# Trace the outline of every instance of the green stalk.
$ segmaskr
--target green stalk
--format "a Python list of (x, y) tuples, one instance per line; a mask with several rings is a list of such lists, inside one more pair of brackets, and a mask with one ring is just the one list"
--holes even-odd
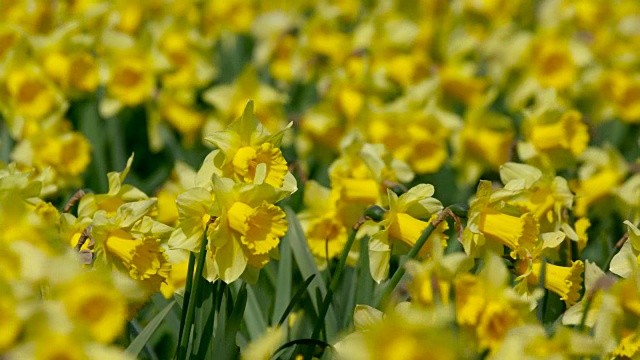
[(178, 339), (177, 349), (181, 349), (181, 342), (184, 330), (185, 322), (187, 314), (187, 310), (190, 299), (194, 268), (195, 264), (195, 255), (193, 252), (189, 252), (189, 260), (188, 265), (186, 282), (184, 295), (182, 305), (181, 317), (180, 322), (180, 327)]
[[(201, 287), (202, 279), (202, 275), (206, 257), (206, 248), (208, 240), (207, 237), (207, 232), (209, 227), (209, 223), (205, 226), (205, 229), (201, 246), (197, 261), (197, 266), (195, 270), (195, 278), (193, 282), (192, 293), (189, 299), (186, 318), (182, 331), (182, 335), (180, 340), (180, 346), (178, 349), (178, 360), (187, 358), (187, 354), (186, 354), (191, 333), (191, 328), (193, 323), (195, 311), (195, 303), (197, 298), (198, 298)], [(214, 219), (212, 218), (209, 222)]]

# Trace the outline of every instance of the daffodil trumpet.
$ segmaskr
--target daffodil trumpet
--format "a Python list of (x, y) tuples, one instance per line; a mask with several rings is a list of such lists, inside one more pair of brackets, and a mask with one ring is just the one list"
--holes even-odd
[(456, 219), (461, 216), (467, 216), (463, 206), (457, 205), (453, 205), (446, 208), (439, 214), (437, 218), (430, 222), (428, 226), (424, 230), (416, 242), (407, 255), (406, 259), (399, 267), (392, 277), (377, 303), (379, 308), (388, 304), (390, 296), (406, 272), (405, 266), (404, 266), (407, 260), (415, 259), (415, 258), (438, 225), (443, 221), (450, 217)]

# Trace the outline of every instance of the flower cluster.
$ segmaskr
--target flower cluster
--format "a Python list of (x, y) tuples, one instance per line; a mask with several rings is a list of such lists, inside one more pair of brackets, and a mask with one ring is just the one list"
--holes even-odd
[[(148, 354), (177, 342), (177, 358), (223, 356), (276, 357), (275, 350), (306, 358), (332, 348), (344, 359), (481, 358), (640, 358), (640, 14), (640, 2), (580, 0), (323, 0), (319, 1), (205, 0), (81, 0), (41, 1), (0, 1), (0, 358), (130, 358), (123, 350), (146, 324)], [(182, 306), (179, 329), (170, 329), (170, 320), (149, 321), (148, 308)]]

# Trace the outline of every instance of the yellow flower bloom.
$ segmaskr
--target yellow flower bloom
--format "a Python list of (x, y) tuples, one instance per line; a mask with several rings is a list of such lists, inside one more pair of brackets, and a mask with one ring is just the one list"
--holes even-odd
[(214, 151), (205, 161), (203, 167), (212, 174), (220, 171), (223, 176), (235, 179), (241, 182), (260, 184), (265, 183), (286, 192), (295, 192), (295, 180), (288, 170), (287, 164), (279, 148), (284, 132), (288, 127), (272, 135), (264, 129), (258, 120), (253, 114), (253, 104), (251, 100), (246, 106), (243, 115), (230, 125), (228, 130), (218, 132), (206, 138), (210, 142), (219, 148), (219, 152)]
[(499, 114), (477, 109), (468, 112), (462, 129), (453, 138), (454, 154), (453, 165), (460, 170), (460, 180), (467, 184), (475, 183), (486, 169), (498, 170), (500, 166), (509, 160), (511, 156), (511, 150), (515, 137), (511, 120)]
[(209, 281), (213, 281), (219, 278), (228, 283), (235, 281), (246, 270), (248, 265), (254, 270), (259, 270), (268, 263), (272, 253), (277, 247), (281, 237), (285, 235), (288, 225), (283, 211), (273, 204), (288, 195), (279, 191), (268, 184), (250, 184), (236, 183), (232, 180), (214, 175), (213, 180), (216, 200), (212, 210), (212, 216), (219, 217), (210, 227), (207, 235), (209, 240), (206, 267), (206, 276)]
[(577, 75), (577, 67), (567, 41), (556, 37), (546, 36), (536, 40), (532, 46), (531, 53), (533, 57), (532, 70), (534, 75), (543, 87), (553, 87), (558, 89), (562, 89), (567, 87), (573, 83)]
[[(422, 233), (442, 209), (442, 204), (436, 199), (431, 197), (435, 191), (432, 185), (421, 184), (414, 187), (399, 197), (388, 189), (389, 211), (385, 214), (385, 218), (378, 224), (383, 228), (371, 236), (369, 243), (371, 274), (375, 281), (379, 282), (386, 278), (389, 267), (389, 260), (392, 245), (398, 246), (397, 241), (406, 244), (409, 248), (413, 247)], [(424, 258), (429, 256), (437, 242), (444, 247), (448, 238), (444, 233), (448, 228), (447, 222), (441, 222), (430, 236), (420, 252), (420, 256)], [(428, 222), (419, 220), (419, 218), (429, 218)]]
[(480, 214), (478, 229), (488, 238), (497, 241), (515, 251), (517, 249), (532, 249), (536, 243), (539, 230), (537, 222), (532, 213), (525, 213), (519, 217), (509, 215), (496, 211), (489, 210)]
[(285, 235), (287, 228), (287, 223), (284, 212), (276, 206), (263, 201), (261, 204), (254, 208), (242, 202), (236, 201), (227, 211), (229, 227), (239, 233), (241, 242), (252, 255), (264, 255), (276, 248), (279, 243), (279, 238)]
[(371, 120), (367, 124), (368, 136), (372, 143), (381, 143), (398, 159), (407, 162), (418, 173), (431, 173), (436, 172), (442, 167), (448, 156), (447, 145), (447, 140), (453, 129), (459, 126), (459, 119), (454, 115), (439, 109), (433, 102), (423, 111), (413, 111), (403, 108), (397, 109), (393, 108), (384, 112), (372, 114)]
[(132, 54), (119, 54), (117, 60), (111, 65), (109, 79), (106, 85), (108, 93), (114, 98), (127, 106), (134, 106), (140, 104), (151, 97), (152, 93), (155, 89), (154, 78), (150, 68), (149, 62), (145, 57)]
[(573, 110), (563, 113), (557, 121), (549, 124), (545, 123), (537, 124), (532, 125), (527, 139), (540, 151), (546, 151), (560, 148), (569, 150), (574, 156), (578, 156), (586, 149), (589, 137), (587, 126), (581, 121), (582, 115), (578, 112)]
[(579, 217), (583, 217), (587, 215), (588, 210), (596, 203), (613, 193), (614, 189), (621, 183), (627, 172), (627, 166), (625, 161), (617, 151), (611, 148), (600, 149), (598, 148), (591, 148), (586, 150), (582, 157), (586, 161), (578, 173), (579, 179), (571, 185), (576, 195), (575, 209), (575, 215)]
[(563, 212), (572, 208), (573, 202), (573, 196), (565, 179), (556, 175), (555, 178), (551, 172), (544, 172), (533, 166), (509, 162), (500, 167), (500, 176), (505, 188), (498, 190), (494, 196), (518, 208), (523, 212), (531, 212), (540, 224), (542, 232), (557, 230), (563, 221)]
[(506, 268), (499, 257), (492, 255), (486, 259), (485, 266), (477, 276), (467, 273), (460, 274), (454, 281), (455, 293), (456, 315), (458, 324), (472, 329), (475, 333), (481, 348), (487, 348), (494, 352), (500, 346), (508, 331), (524, 322), (525, 316), (529, 307), (526, 301), (520, 299), (513, 293), (513, 289), (507, 285), (509, 278)]
[(347, 226), (343, 220), (342, 212), (338, 205), (339, 195), (337, 192), (324, 187), (316, 182), (312, 180), (305, 183), (304, 203), (307, 208), (298, 215), (301, 225), (305, 232), (305, 236), (309, 245), (310, 250), (318, 262), (323, 263), (327, 258), (330, 259), (337, 257), (342, 251), (347, 240)]
[(96, 264), (113, 266), (128, 274), (130, 278), (138, 281), (145, 289), (149, 293), (157, 292), (161, 284), (169, 276), (170, 266), (167, 257), (160, 243), (162, 239), (168, 238), (172, 229), (145, 216), (150, 206), (155, 205), (155, 199), (125, 204), (119, 207), (116, 214), (110, 217), (103, 209), (95, 214), (91, 230), (91, 234), (95, 242)]
[[(582, 288), (582, 280), (581, 276), (584, 271), (584, 263), (579, 260), (573, 262), (571, 267), (560, 266), (547, 263), (545, 274), (545, 282), (544, 287), (549, 290), (559, 295), (561, 300), (564, 300), (568, 307), (572, 306), (579, 300), (580, 296), (579, 292)], [(524, 275), (528, 284), (534, 286), (539, 285), (542, 264), (538, 261), (534, 261), (531, 265), (529, 270), (527, 262), (520, 260), (516, 266), (519, 272)]]
[(202, 96), (204, 101), (214, 106), (216, 110), (216, 115), (215, 120), (218, 126), (225, 127), (240, 117), (245, 113), (246, 107), (248, 101), (253, 101), (255, 105), (256, 116), (269, 133), (277, 133), (285, 123), (284, 104), (287, 98), (286, 96), (275, 89), (265, 84), (260, 82), (257, 72), (253, 67), (247, 67), (235, 80), (233, 84), (215, 86), (205, 91)]
[(3, 76), (8, 97), (2, 106), (4, 108), (6, 118), (15, 137), (20, 138), (27, 135), (25, 131), (29, 130), (32, 121), (39, 126), (45, 119), (66, 109), (66, 105), (61, 95), (43, 72), (38, 68), (30, 64), (19, 66), (17, 64), (7, 69)]
[(123, 295), (102, 280), (96, 278), (90, 272), (85, 275), (74, 278), (73, 282), (65, 285), (62, 295), (62, 300), (68, 315), (72, 321), (87, 329), (93, 338), (98, 342), (106, 344), (110, 343), (123, 332), (128, 316), (127, 302)]
[(145, 208), (141, 211), (148, 212), (148, 215), (152, 215), (154, 205), (156, 201), (148, 202), (149, 198), (146, 194), (132, 185), (123, 183), (130, 169), (133, 162), (134, 156), (132, 155), (128, 160), (126, 165), (122, 172), (111, 172), (107, 174), (109, 182), (109, 191), (105, 194), (97, 194), (89, 193), (82, 197), (78, 206), (78, 217), (92, 217), (97, 211), (102, 210), (106, 212), (107, 216), (114, 216), (121, 205), (134, 202), (140, 202), (140, 206)]
[[(512, 250), (511, 256), (515, 259), (518, 254), (524, 257), (530, 256), (538, 242), (539, 224), (532, 212), (524, 212), (519, 216), (507, 214), (499, 210), (497, 200), (491, 199), (493, 191), (489, 181), (481, 180), (477, 190), (476, 199), (471, 202), (468, 225), (463, 234), (463, 243), (465, 250), (469, 256), (475, 256), (486, 244), (485, 239), (492, 240), (495, 245), (490, 247), (501, 254), (503, 245)], [(498, 249), (494, 246), (499, 243)]]

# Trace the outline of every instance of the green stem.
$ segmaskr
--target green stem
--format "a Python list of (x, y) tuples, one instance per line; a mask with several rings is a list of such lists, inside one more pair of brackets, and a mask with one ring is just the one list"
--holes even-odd
[(202, 280), (202, 275), (206, 257), (207, 235), (209, 224), (207, 224), (205, 229), (201, 246), (197, 261), (197, 265), (195, 271), (195, 278), (193, 282), (192, 293), (189, 299), (186, 318), (182, 332), (180, 343), (181, 347), (178, 348), (178, 360), (187, 358), (187, 354), (188, 345), (191, 333), (191, 328), (193, 323), (195, 311), (195, 303), (197, 298), (198, 298)]
[(185, 323), (187, 314), (187, 310), (190, 299), (194, 268), (195, 264), (195, 255), (193, 252), (189, 252), (189, 260), (188, 265), (186, 282), (184, 295), (182, 305), (181, 317), (180, 322), (180, 327), (178, 339), (177, 349), (181, 349), (181, 342), (184, 330)]

